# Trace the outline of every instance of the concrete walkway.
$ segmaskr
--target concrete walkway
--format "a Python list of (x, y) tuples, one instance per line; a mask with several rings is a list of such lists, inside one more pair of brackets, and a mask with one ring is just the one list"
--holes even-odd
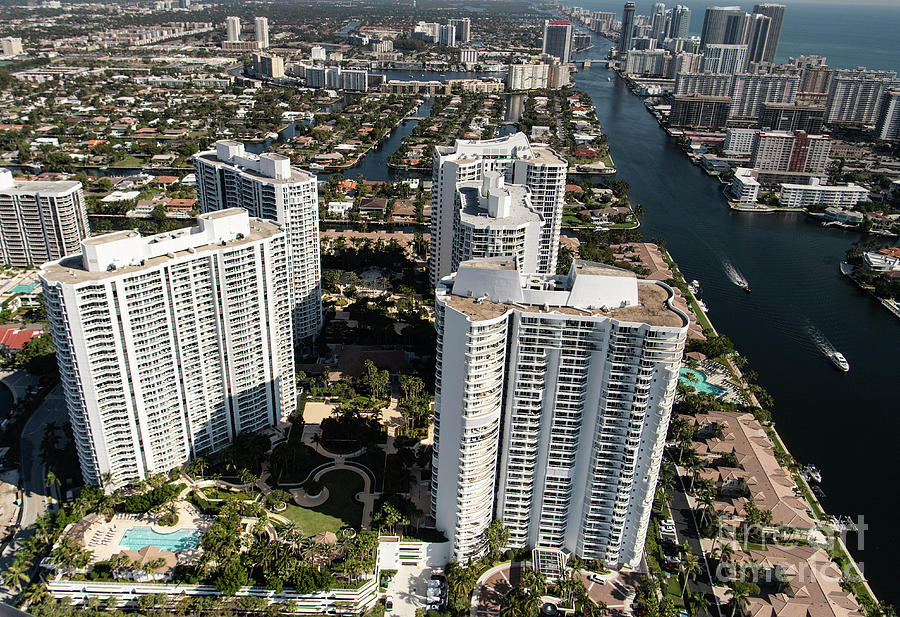
[[(372, 491), (372, 484), (370, 475), (358, 467), (347, 465), (343, 457), (338, 457), (335, 461), (334, 465), (321, 470), (315, 474), (313, 479), (321, 482), (321, 478), (328, 473), (337, 470), (349, 470), (361, 476), (364, 482), (363, 491), (356, 494), (355, 499), (363, 504), (363, 509), (361, 523), (362, 529), (367, 529), (371, 526), (371, 522), (376, 496)], [(323, 493), (327, 490), (323, 488)]]

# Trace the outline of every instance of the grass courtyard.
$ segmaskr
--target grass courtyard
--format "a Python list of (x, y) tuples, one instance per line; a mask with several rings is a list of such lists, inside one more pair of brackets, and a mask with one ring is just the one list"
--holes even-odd
[(362, 518), (363, 505), (355, 500), (355, 495), (364, 489), (363, 478), (351, 470), (339, 469), (324, 474), (320, 479), (321, 483), (328, 488), (329, 496), (326, 502), (313, 508), (303, 508), (290, 503), (285, 511), (280, 514), (296, 523), (306, 535), (312, 535), (324, 531), (336, 532), (343, 526), (359, 528)]

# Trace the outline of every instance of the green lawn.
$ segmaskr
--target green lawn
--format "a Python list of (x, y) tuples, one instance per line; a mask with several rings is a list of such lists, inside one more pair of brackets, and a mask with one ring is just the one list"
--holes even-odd
[(354, 496), (363, 490), (363, 478), (354, 472), (347, 470), (334, 470), (323, 475), (320, 480), (328, 489), (330, 498), (323, 504), (313, 508), (304, 508), (291, 504), (280, 514), (297, 523), (305, 535), (312, 535), (324, 531), (337, 532), (342, 526), (360, 527), (362, 515), (362, 504), (354, 500)]
[(255, 498), (258, 492), (254, 489), (248, 490), (247, 489), (236, 492), (218, 489), (213, 487), (208, 487), (201, 489), (208, 499), (234, 500), (251, 500)]
[(123, 159), (119, 161), (114, 162), (109, 166), (114, 168), (135, 167), (143, 167), (145, 161), (129, 155)]
[(676, 574), (673, 574), (667, 578), (667, 583), (663, 590), (664, 593), (670, 597), (677, 608), (684, 608), (685, 606), (684, 601), (681, 595), (683, 583)]

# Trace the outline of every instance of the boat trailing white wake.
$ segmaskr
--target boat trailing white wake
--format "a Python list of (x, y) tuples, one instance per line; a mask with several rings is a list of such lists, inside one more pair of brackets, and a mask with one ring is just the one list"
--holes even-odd
[(747, 280), (741, 272), (735, 268), (733, 264), (726, 258), (722, 262), (723, 269), (731, 282), (749, 293), (750, 289)]
[(813, 342), (824, 355), (828, 357), (837, 368), (844, 372), (849, 371), (850, 366), (846, 359), (833, 345), (811, 322), (807, 322), (806, 329), (809, 336)]

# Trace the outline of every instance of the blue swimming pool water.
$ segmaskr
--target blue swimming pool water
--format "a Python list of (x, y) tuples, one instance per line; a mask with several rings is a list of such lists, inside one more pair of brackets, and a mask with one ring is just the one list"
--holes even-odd
[(126, 531), (119, 545), (129, 550), (139, 550), (146, 546), (154, 546), (164, 551), (176, 552), (195, 547), (199, 544), (200, 532), (196, 530), (182, 530), (164, 534), (159, 533), (148, 527), (135, 527)]
[[(724, 389), (707, 382), (706, 376), (703, 372), (693, 369), (684, 367), (680, 369), (679, 380), (684, 385), (689, 385), (695, 387), (699, 392), (708, 393), (718, 396), (724, 392)], [(691, 380), (688, 375), (695, 377)]]

